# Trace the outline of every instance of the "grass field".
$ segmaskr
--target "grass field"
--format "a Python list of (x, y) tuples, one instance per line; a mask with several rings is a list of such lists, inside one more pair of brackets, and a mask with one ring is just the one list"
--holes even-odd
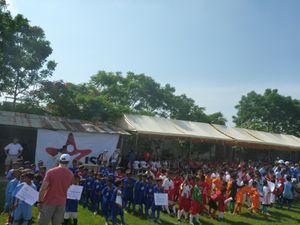
[[(285, 208), (281, 209), (274, 208), (270, 209), (271, 216), (266, 216), (259, 214), (253, 214), (249, 213), (247, 209), (244, 208), (242, 214), (237, 216), (233, 216), (229, 214), (225, 214), (225, 218), (223, 222), (216, 221), (211, 219), (206, 216), (202, 215), (200, 217), (201, 224), (206, 225), (243, 225), (279, 225), (283, 224), (292, 225), (296, 225), (300, 224), (300, 202), (294, 203), (293, 209), (289, 211)], [(98, 215), (94, 215), (86, 209), (79, 207), (79, 225), (104, 225), (104, 218)], [(149, 220), (145, 220), (130, 214), (125, 214), (125, 221), (127, 225), (154, 225)], [(161, 220), (163, 225), (171, 225), (178, 224), (177, 220), (163, 213), (161, 215)], [(0, 199), (1, 205), (0, 207), (1, 211), (4, 204), (4, 197), (5, 183), (0, 181)], [(6, 219), (6, 215), (0, 215), (0, 225), (5, 224)], [(34, 208), (34, 220), (33, 224), (37, 224), (36, 222), (37, 214), (37, 210), (38, 209)], [(182, 222), (179, 224), (188, 224), (188, 222)]]

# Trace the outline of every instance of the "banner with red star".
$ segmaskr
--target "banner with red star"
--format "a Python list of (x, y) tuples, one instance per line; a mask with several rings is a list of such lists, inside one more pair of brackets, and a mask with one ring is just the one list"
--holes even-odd
[(79, 160), (85, 164), (95, 164), (98, 156), (104, 152), (106, 153), (109, 158), (113, 153), (116, 150), (119, 138), (119, 135), (92, 133), (69, 132), (67, 131), (55, 131), (43, 129), (38, 130), (35, 158), (36, 163), (40, 160), (44, 161), (45, 165), (48, 169), (54, 167), (58, 163), (60, 155), (64, 153), (70, 154), (71, 157), (70, 166), (73, 159)]

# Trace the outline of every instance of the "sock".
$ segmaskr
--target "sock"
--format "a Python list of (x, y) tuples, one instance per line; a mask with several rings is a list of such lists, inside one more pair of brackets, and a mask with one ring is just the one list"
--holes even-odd
[(178, 220), (182, 219), (181, 218), (182, 213), (181, 210), (178, 210), (177, 217)]
[(184, 212), (185, 218), (186, 220), (188, 217), (188, 213), (186, 212)]
[(68, 225), (69, 224), (69, 220), (68, 219), (64, 219), (63, 225)]
[(194, 217), (191, 213), (190, 215), (190, 224), (193, 224), (193, 217)]
[(77, 218), (75, 219), (73, 219), (73, 225), (77, 225), (78, 222)]
[(173, 208), (173, 212), (176, 216), (176, 206), (174, 204)]
[(199, 223), (199, 214), (196, 214), (196, 222)]
[(165, 206), (167, 213), (170, 214), (169, 206)]

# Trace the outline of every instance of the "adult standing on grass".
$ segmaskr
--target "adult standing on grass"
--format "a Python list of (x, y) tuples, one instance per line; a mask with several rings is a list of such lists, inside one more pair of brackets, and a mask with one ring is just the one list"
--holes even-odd
[(70, 154), (63, 154), (60, 156), (59, 165), (56, 167), (51, 169), (47, 172), (43, 182), (40, 189), (39, 196), (38, 206), (39, 210), (38, 225), (48, 225), (51, 220), (51, 225), (60, 225), (63, 221), (66, 201), (67, 195), (67, 191), (73, 180), (73, 174), (68, 168), (68, 164), (70, 160)]
[(13, 162), (17, 161), (18, 157), (22, 154), (23, 148), (18, 142), (18, 139), (16, 138), (14, 138), (12, 143), (8, 144), (4, 149), (6, 155), (5, 164), (5, 172), (7, 173), (9, 170)]

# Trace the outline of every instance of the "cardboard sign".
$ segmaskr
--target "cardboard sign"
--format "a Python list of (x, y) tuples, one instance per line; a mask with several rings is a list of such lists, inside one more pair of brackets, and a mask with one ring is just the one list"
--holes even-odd
[(168, 194), (164, 193), (154, 193), (154, 201), (156, 206), (167, 206), (168, 204)]
[(34, 203), (38, 201), (39, 192), (38, 192), (30, 186), (26, 184), (24, 184), (21, 189), (17, 192), (16, 197), (17, 198), (21, 200), (30, 205), (36, 204)]
[(68, 190), (67, 193), (67, 199), (80, 200), (82, 194), (83, 188), (83, 186), (77, 185), (71, 185)]

